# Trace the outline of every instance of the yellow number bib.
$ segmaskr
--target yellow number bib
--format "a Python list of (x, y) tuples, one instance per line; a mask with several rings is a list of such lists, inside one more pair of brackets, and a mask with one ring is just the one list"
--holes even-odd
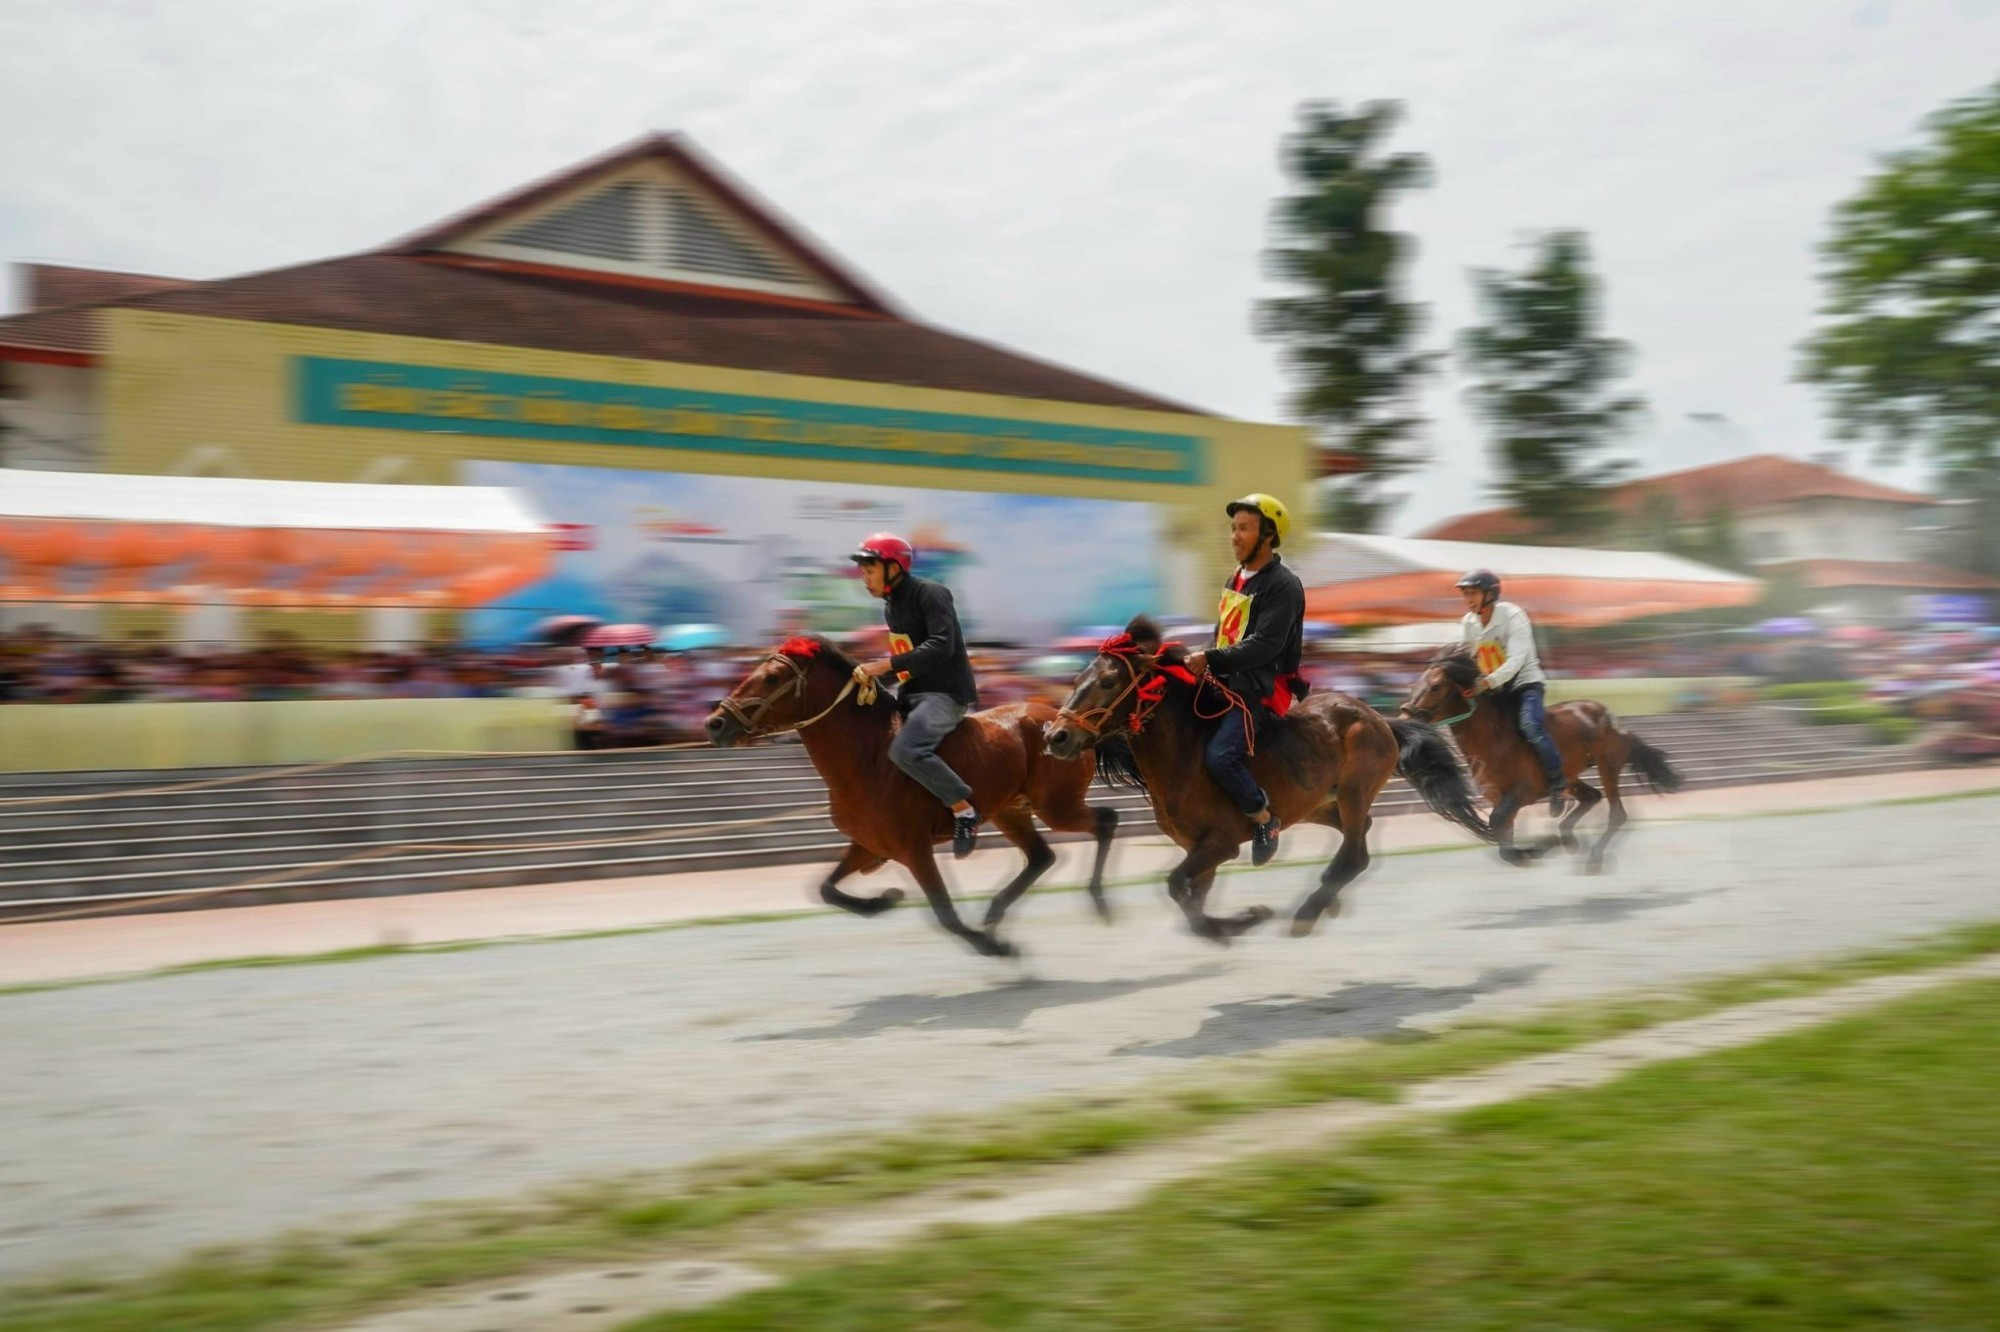
[[(912, 640), (909, 636), (892, 632), (889, 637), (891, 651), (891, 655), (898, 655), (911, 651), (914, 645)], [(910, 677), (908, 672), (897, 672), (897, 678), (899, 682), (907, 682)]]
[(1214, 646), (1218, 648), (1227, 648), (1235, 645), (1241, 641), (1246, 631), (1253, 597), (1233, 590), (1224, 589), (1218, 609)]
[(1505, 649), (1501, 644), (1491, 641), (1482, 641), (1476, 649), (1476, 659), (1482, 674), (1490, 674), (1504, 664), (1507, 659)]

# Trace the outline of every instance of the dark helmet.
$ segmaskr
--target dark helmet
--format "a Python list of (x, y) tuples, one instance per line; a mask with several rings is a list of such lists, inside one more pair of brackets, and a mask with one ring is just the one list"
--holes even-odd
[(1466, 573), (1455, 585), (1458, 590), (1475, 589), (1497, 598), (1501, 590), (1501, 582), (1498, 576), (1490, 570), (1479, 569)]

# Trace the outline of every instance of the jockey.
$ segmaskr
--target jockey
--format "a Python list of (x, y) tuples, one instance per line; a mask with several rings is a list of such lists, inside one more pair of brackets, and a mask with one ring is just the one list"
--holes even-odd
[(935, 752), (978, 701), (972, 669), (951, 592), (941, 584), (912, 575), (913, 550), (907, 540), (884, 531), (865, 538), (850, 557), (860, 568), (867, 591), (884, 601), (885, 620), (890, 633), (892, 656), (860, 667), (859, 672), (873, 679), (894, 673), (902, 683), (899, 696), (906, 715), (889, 751), (893, 763), (951, 809), (953, 816), (954, 857), (965, 858), (976, 846), (980, 817), (969, 801), (973, 791)]
[(1249, 725), (1227, 715), (1211, 738), (1205, 754), (1206, 770), (1253, 824), (1252, 859), (1255, 865), (1266, 864), (1276, 852), (1281, 824), (1247, 765), (1257, 731), (1264, 719), (1284, 716), (1295, 699), (1304, 697), (1307, 686), (1299, 672), (1303, 653), (1304, 586), (1283, 562), (1277, 551), (1290, 529), (1287, 507), (1270, 495), (1254, 493), (1229, 503), (1231, 549), (1239, 565), (1222, 595), (1212, 648), (1189, 656), (1187, 664), (1198, 676), (1208, 671), (1245, 700)]
[(1557, 817), (1563, 812), (1565, 780), (1560, 752), (1547, 730), (1544, 694), (1547, 678), (1540, 665), (1529, 616), (1519, 605), (1499, 600), (1501, 581), (1495, 573), (1481, 569), (1466, 574), (1457, 584), (1468, 610), (1462, 621), (1462, 642), (1473, 650), (1481, 676), (1472, 690), (1475, 695), (1499, 690), (1502, 709), (1516, 718), (1520, 731), (1538, 755), (1549, 782), (1550, 814)]

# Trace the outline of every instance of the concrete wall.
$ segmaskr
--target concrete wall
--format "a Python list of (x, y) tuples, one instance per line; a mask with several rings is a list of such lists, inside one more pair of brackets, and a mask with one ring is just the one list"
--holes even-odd
[(196, 703), (180, 702), (57, 705), (28, 704), (0, 706), (0, 771), (96, 771), (294, 764), (409, 751), (490, 752), (543, 751), (570, 747), (569, 708), (556, 699), (406, 699)]

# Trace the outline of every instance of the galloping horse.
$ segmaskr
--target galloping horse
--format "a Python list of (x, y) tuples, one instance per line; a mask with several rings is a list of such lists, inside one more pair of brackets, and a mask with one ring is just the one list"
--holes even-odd
[[(1126, 778), (1148, 790), (1160, 827), (1188, 854), (1168, 876), (1169, 892), (1198, 936), (1223, 943), (1272, 916), (1268, 908), (1254, 907), (1225, 918), (1207, 915), (1204, 903), (1219, 866), (1237, 855), (1253, 826), (1206, 772), (1202, 755), (1214, 726), (1245, 724), (1216, 682), (1199, 680), (1185, 666), (1181, 645), (1163, 643), (1160, 628), (1143, 615), (1106, 643), (1082, 675), (1048, 735), (1049, 753), (1064, 758), (1096, 746), (1106, 779)], [(1493, 835), (1472, 804), (1472, 787), (1442, 736), (1418, 722), (1388, 719), (1345, 694), (1315, 692), (1279, 720), (1264, 722), (1250, 766), (1286, 827), (1314, 821), (1340, 830), (1343, 841), (1316, 888), (1295, 910), (1291, 932), (1309, 934), (1322, 914), (1338, 912), (1338, 894), (1370, 863), (1366, 840), (1373, 802), (1394, 773), (1401, 772), (1434, 811), (1491, 841)]]
[(798, 731), (808, 755), (828, 787), (832, 822), (851, 842), (819, 888), (824, 901), (865, 917), (881, 913), (903, 900), (896, 887), (875, 896), (853, 896), (836, 887), (849, 873), (870, 873), (892, 860), (906, 867), (923, 890), (940, 924), (988, 956), (1013, 956), (1019, 951), (994, 934), (1010, 906), (1056, 862), (1055, 853), (1033, 824), (1037, 814), (1055, 831), (1093, 831), (1097, 850), (1088, 892), (1101, 918), (1111, 919), (1100, 881), (1119, 817), (1114, 809), (1085, 804), (1093, 765), (1049, 756), (1042, 735), (1056, 711), (1043, 703), (1010, 704), (972, 713), (943, 744), (939, 754), (973, 787), (973, 804), (1028, 857), (1026, 866), (992, 899), (980, 930), (962, 923), (936, 863), (933, 845), (952, 836), (948, 809), (892, 764), (888, 752), (899, 718), (892, 700), (857, 686), (854, 663), (823, 637), (797, 637), (782, 643), (715, 708), (705, 725), (712, 743), (725, 748), (748, 738)]
[[(1470, 692), (1482, 674), (1469, 646), (1454, 645), (1441, 649), (1412, 688), (1400, 712), (1418, 720), (1449, 725), (1492, 809), (1491, 820), (1503, 859), (1514, 865), (1529, 865), (1550, 847), (1522, 848), (1513, 841), (1513, 823), (1520, 810), (1545, 795), (1549, 782), (1535, 753), (1512, 718), (1487, 695)], [(1609, 826), (1589, 850), (1584, 868), (1593, 874), (1602, 871), (1607, 847), (1628, 819), (1619, 790), (1619, 776), (1628, 764), (1658, 792), (1682, 790), (1685, 781), (1663, 752), (1622, 728), (1607, 707), (1589, 699), (1547, 707), (1547, 731), (1561, 753), (1567, 792), (1577, 803), (1558, 825), (1558, 841), (1569, 852), (1580, 850), (1574, 826), (1599, 800), (1609, 800)], [(1604, 788), (1601, 793), (1581, 779), (1594, 763)]]

